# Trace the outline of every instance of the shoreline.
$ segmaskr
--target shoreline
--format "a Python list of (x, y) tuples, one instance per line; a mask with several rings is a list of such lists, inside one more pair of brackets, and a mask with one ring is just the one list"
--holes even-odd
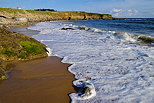
[(69, 68), (70, 64), (64, 63), (61, 62), (61, 58), (54, 56), (49, 56), (51, 57), (41, 58), (37, 59), (28, 61), (21, 61), (13, 64), (12, 68), (11, 66), (12, 71), (10, 74), (10, 79), (6, 80), (0, 82), (0, 92), (1, 90), (0, 97), (0, 101), (7, 103), (11, 103), (9, 102), (15, 103), (19, 102), (26, 103), (35, 103), (33, 102), (42, 103), (42, 102), (49, 103), (53, 102), (56, 103), (69, 103), (70, 101), (69, 93), (75, 92), (75, 91), (72, 85), (72, 81), (74, 80), (74, 75), (68, 71), (68, 66)]
[[(36, 23), (33, 24), (26, 26), (28, 25), (26, 25), (19, 27), (13, 27), (9, 28), (9, 32), (10, 31), (14, 33), (22, 33), (30, 37), (32, 37), (32, 35), (37, 35), (39, 31), (31, 30), (26, 28), (32, 25), (35, 25)], [(73, 87), (72, 81), (75, 80), (74, 75), (70, 72), (68, 71), (68, 67), (70, 66), (68, 66), (65, 71), (67, 71), (69, 75), (73, 76), (70, 78), (66, 78), (70, 80), (66, 80), (71, 82), (68, 82), (70, 83), (68, 86), (68, 83), (63, 82), (64, 83), (67, 85), (67, 88), (72, 88), (68, 90), (71, 91), (73, 92), (67, 92), (67, 95), (64, 95), (62, 96), (66, 98), (67, 96), (67, 100), (65, 102), (63, 101), (65, 103), (66, 102), (67, 103), (71, 101), (71, 100), (69, 96), (70, 93), (74, 92), (75, 93), (76, 92)], [(13, 70), (9, 73), (7, 73), (11, 76), (8, 80), (1, 81), (0, 83), (1, 85), (4, 81), (4, 83), (7, 81), (9, 82), (10, 79), (12, 79), (12, 74), (17, 70), (12, 69), (12, 67), (9, 69)], [(21, 62), (26, 62), (24, 63), (38, 60), (42, 60), (44, 58), (39, 58), (37, 59), (32, 60), (20, 61), (14, 63), (14, 64), (18, 64), (18, 62), (20, 63)], [(66, 63), (62, 63), (60, 58), (56, 56), (52, 57), (54, 56), (49, 56), (45, 58), (53, 58), (51, 59), (55, 58), (59, 58), (60, 61), (59, 62), (63, 64), (64, 64)], [(60, 84), (61, 81), (58, 80), (57, 83)], [(65, 90), (64, 86), (63, 89), (61, 88), (62, 89), (58, 92), (62, 92), (60, 91), (62, 90)], [(60, 103), (55, 101), (54, 101), (54, 103)], [(59, 85), (56, 86), (57, 88), (58, 86)], [(55, 93), (54, 91), (53, 95)], [(38, 100), (37, 103), (39, 103)], [(48, 102), (50, 103), (52, 101)], [(58, 94), (57, 91), (56, 93)], [(51, 62), (53, 62), (52, 60)]]

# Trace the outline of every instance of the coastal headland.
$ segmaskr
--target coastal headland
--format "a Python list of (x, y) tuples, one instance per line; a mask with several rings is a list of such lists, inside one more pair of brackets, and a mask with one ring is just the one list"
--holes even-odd
[(26, 10), (20, 9), (4, 8), (0, 8), (0, 65), (0, 79), (2, 80), (7, 78), (6, 75), (6, 74), (9, 70), (7, 67), (6, 62), (11, 61), (29, 60), (42, 57), (46, 57), (47, 55), (47, 53), (46, 46), (42, 44), (33, 38), (32, 38), (20, 33), (13, 33), (8, 30), (12, 27), (19, 27), (31, 25), (38, 22), (48, 21), (65, 20), (113, 20), (112, 15), (108, 14), (89, 13), (81, 11), (67, 11), (63, 12), (59, 11), (46, 11)]
[[(39, 22), (49, 21), (66, 20), (111, 20), (113, 19), (111, 15), (107, 14), (90, 13), (79, 11), (67, 11), (63, 12), (57, 11), (48, 11), (26, 10), (20, 9), (4, 8), (0, 8), (0, 84), (1, 82), (0, 88), (1, 94), (0, 92), (1, 97), (0, 101), (7, 103), (14, 102), (31, 103), (35, 102), (40, 103), (45, 102), (47, 103), (51, 101), (55, 103), (64, 102), (68, 103), (70, 100), (67, 94), (73, 92), (75, 92), (72, 86), (72, 82), (71, 81), (75, 79), (72, 74), (67, 71), (69, 64), (61, 63), (61, 59), (57, 57), (48, 57), (47, 52), (46, 46), (35, 39), (31, 37), (21, 33), (15, 32), (11, 32), (10, 29), (16, 27), (22, 27), (32, 25)], [(1, 81), (10, 78), (9, 80)], [(10, 73), (8, 72), (13, 71)], [(42, 58), (46, 57), (48, 58)]]
[(4, 8), (0, 8), (0, 27), (5, 26), (20, 26), (30, 24), (32, 24), (36, 22), (50, 21), (61, 20), (111, 20), (113, 19), (112, 15), (108, 14), (91, 13), (89, 13), (81, 11), (44, 11), (28, 10), (18, 9)]

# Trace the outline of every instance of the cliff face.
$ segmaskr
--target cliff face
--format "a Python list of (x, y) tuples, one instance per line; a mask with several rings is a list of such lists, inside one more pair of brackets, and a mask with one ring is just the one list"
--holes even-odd
[(29, 22), (36, 22), (45, 21), (62, 20), (111, 20), (113, 19), (111, 15), (107, 14), (90, 13), (82, 12), (73, 12), (69, 11), (65, 12), (60, 12), (44, 11), (40, 11), (28, 10), (14, 9), (4, 8), (0, 8), (0, 23), (1, 25), (3, 24), (7, 24), (9, 25), (13, 24), (20, 25), (23, 23), (23, 24)]
[(60, 12), (60, 14), (58, 16), (60, 20), (112, 20), (112, 16), (108, 14), (101, 14), (93, 13), (79, 12)]

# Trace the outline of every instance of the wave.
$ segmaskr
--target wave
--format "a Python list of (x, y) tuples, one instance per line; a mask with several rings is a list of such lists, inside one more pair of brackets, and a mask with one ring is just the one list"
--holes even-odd
[[(142, 46), (135, 43), (141, 41), (138, 41), (138, 36), (133, 35), (126, 32), (120, 32), (104, 30), (96, 28), (83, 27), (71, 24), (64, 24), (68, 22), (48, 22), (44, 23), (40, 23), (33, 27), (29, 28), (39, 30), (41, 31), (39, 35), (34, 35), (33, 37), (38, 40), (42, 40), (42, 41), (47, 47), (52, 48), (52, 55), (57, 55), (62, 58), (63, 58), (62, 62), (67, 63), (74, 64), (69, 67), (69, 71), (74, 74), (77, 80), (72, 83), (78, 88), (78, 92), (70, 95), (72, 102), (83, 103), (109, 103), (113, 102), (120, 103), (124, 102), (131, 103), (142, 102), (149, 103), (153, 103), (153, 93), (154, 87), (153, 89), (154, 80), (153, 72), (154, 60), (154, 48), (147, 46)], [(61, 28), (73, 28), (73, 30), (70, 29), (66, 30), (61, 30)], [(130, 44), (130, 42), (136, 42), (133, 44)]]
[(112, 38), (113, 35), (113, 38), (118, 39), (124, 41), (126, 41), (132, 43), (140, 44), (144, 42), (145, 42), (149, 45), (147, 46), (153, 46), (154, 38), (154, 37), (152, 37), (140, 34), (136, 34), (125, 32), (119, 32), (113, 31), (102, 29), (95, 28), (84, 26), (79, 26), (71, 24), (67, 24), (67, 25), (65, 23), (65, 26), (67, 26), (70, 28), (72, 27), (72, 30), (79, 29), (79, 30), (83, 30), (96, 33), (103, 33), (101, 34), (105, 33), (109, 33)]
[(101, 34), (105, 33), (109, 33), (111, 37), (112, 36), (113, 36), (117, 39), (125, 40), (129, 42), (137, 42), (138, 40), (138, 35), (130, 33), (124, 32), (119, 32), (113, 31), (102, 29), (95, 28), (84, 26), (79, 26), (71, 24), (67, 24), (67, 25), (70, 29), (71, 26), (74, 31), (76, 29), (83, 30), (96, 33), (103, 33)]

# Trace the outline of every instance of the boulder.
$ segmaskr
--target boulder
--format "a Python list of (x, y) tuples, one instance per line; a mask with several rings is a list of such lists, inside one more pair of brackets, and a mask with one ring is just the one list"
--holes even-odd
[(16, 21), (20, 21), (27, 22), (29, 20), (26, 18), (15, 18)]

